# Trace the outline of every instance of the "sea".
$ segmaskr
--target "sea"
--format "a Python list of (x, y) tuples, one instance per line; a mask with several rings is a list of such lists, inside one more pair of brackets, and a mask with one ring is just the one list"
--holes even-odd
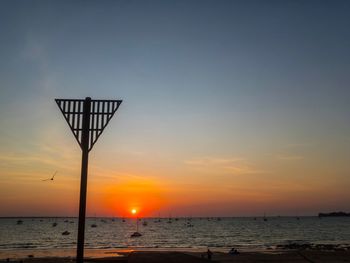
[[(124, 218), (90, 218), (86, 219), (85, 247), (89, 249), (147, 248), (182, 249), (186, 248), (201, 249), (211, 248), (229, 249), (233, 247), (248, 250), (273, 249), (279, 245), (294, 244), (350, 244), (350, 217), (278, 217), (258, 218), (248, 217), (246, 218), (147, 218), (140, 219)], [(67, 249), (76, 247), (78, 223), (77, 218), (0, 218), (0, 250)], [(130, 237), (136, 230), (143, 236), (137, 237)]]

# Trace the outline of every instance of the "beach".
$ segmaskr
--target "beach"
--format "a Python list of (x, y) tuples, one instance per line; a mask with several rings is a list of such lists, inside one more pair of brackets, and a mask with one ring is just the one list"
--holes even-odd
[[(186, 263), (205, 262), (293, 262), (350, 262), (350, 251), (336, 251), (314, 250), (258, 251), (242, 252), (237, 255), (231, 255), (227, 253), (213, 251), (212, 259), (208, 261), (206, 251), (202, 250), (201, 251), (187, 250), (181, 251), (167, 250), (125, 250), (87, 250), (85, 254), (85, 262), (92, 262), (107, 263), (118, 262), (139, 263), (182, 262)], [(27, 251), (23, 252), (9, 251), (0, 253), (0, 262), (22, 262), (53, 263), (58, 263), (75, 262), (73, 250), (55, 250), (46, 251)]]

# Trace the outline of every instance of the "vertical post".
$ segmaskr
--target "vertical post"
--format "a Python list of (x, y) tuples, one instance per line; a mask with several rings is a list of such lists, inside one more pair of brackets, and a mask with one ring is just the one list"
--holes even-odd
[(78, 233), (77, 256), (77, 260), (76, 258), (77, 263), (83, 263), (84, 259), (84, 243), (85, 227), (86, 205), (87, 181), (88, 165), (89, 143), (90, 114), (91, 102), (91, 98), (87, 97), (84, 102), (83, 108), (82, 131), (81, 145), (82, 147), (82, 155), (81, 178), (80, 192), (79, 215)]
[(138, 228), (139, 222), (138, 215), (136, 218), (136, 232), (138, 232)]

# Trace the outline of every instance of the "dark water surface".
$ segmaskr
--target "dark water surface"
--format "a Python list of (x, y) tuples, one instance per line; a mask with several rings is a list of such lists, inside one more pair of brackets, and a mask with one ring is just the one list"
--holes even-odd
[[(273, 248), (277, 245), (293, 243), (336, 244), (350, 244), (350, 217), (331, 218), (305, 217), (298, 219), (294, 217), (273, 217), (265, 221), (261, 218), (214, 218), (172, 219), (170, 224), (168, 219), (155, 219), (147, 218), (139, 222), (139, 231), (143, 236), (138, 238), (131, 238), (130, 235), (136, 230), (136, 219), (126, 219), (124, 223), (121, 218), (88, 218), (86, 226), (86, 248), (96, 248), (100, 249), (119, 248), (203, 248), (207, 247), (220, 248), (226, 248), (235, 247), (249, 249), (260, 249)], [(77, 218), (22, 218), (23, 224), (17, 224), (18, 218), (1, 218), (0, 223), (0, 250), (15, 249), (29, 249), (76, 248)], [(70, 235), (61, 235), (65, 231), (69, 231)], [(147, 221), (147, 226), (142, 225), (143, 221)], [(58, 223), (54, 228), (53, 223)], [(96, 224), (95, 228), (90, 226)]]

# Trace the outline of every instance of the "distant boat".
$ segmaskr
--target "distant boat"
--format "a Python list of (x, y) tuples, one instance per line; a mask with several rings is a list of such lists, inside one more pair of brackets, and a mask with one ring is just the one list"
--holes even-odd
[(169, 217), (167, 222), (168, 224), (172, 223), (172, 216), (170, 212)]
[(61, 234), (64, 235), (70, 235), (70, 232), (69, 231), (65, 231)]
[(17, 225), (19, 225), (23, 224), (23, 221), (22, 220), (18, 220), (17, 223)]
[(136, 218), (136, 232), (135, 232), (132, 234), (131, 235), (132, 239), (134, 237), (141, 237), (142, 235), (142, 234), (138, 232), (139, 226), (138, 228), (139, 220), (140, 219)]
[(57, 223), (55, 221), (52, 225), (52, 227), (56, 227), (57, 225)]
[(142, 234), (138, 232), (133, 232), (135, 233), (131, 234), (131, 237), (141, 237), (142, 235)]
[(263, 219), (265, 222), (269, 220), (267, 218), (264, 212), (264, 218)]
[[(97, 223), (97, 219), (96, 214), (95, 212), (94, 218), (94, 222), (95, 223), (91, 224), (91, 228), (96, 228), (97, 226), (96, 221)], [(102, 221), (102, 220), (101, 219), (101, 221)]]

